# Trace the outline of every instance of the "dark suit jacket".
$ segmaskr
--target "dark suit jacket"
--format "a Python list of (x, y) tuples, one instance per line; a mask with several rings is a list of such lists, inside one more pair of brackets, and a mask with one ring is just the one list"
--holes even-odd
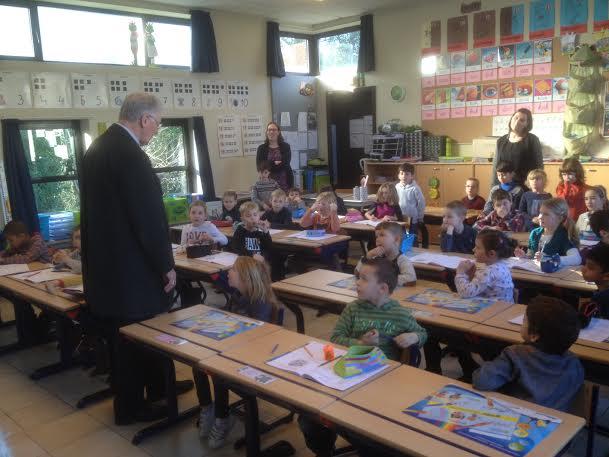
[[(282, 162), (279, 166), (272, 163), (271, 174), (278, 173), (285, 169), (287, 176), (287, 183), (289, 188), (293, 187), (294, 178), (292, 169), (290, 164), (291, 158), (291, 149), (289, 143), (285, 142), (280, 142), (279, 146), (282, 158)], [(264, 143), (257, 148), (256, 163), (257, 167), (263, 162), (268, 160), (268, 146)]]
[(94, 316), (131, 321), (149, 318), (165, 310), (170, 302), (163, 289), (165, 274), (174, 267), (167, 220), (162, 199), (162, 192), (159, 179), (153, 171), (149, 158), (124, 128), (115, 124), (93, 142), (83, 158), (81, 178), (81, 210), (82, 264), (86, 300)]

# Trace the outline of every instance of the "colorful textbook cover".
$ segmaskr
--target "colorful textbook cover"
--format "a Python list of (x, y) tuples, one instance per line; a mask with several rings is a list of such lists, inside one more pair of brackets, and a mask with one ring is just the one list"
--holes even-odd
[(341, 288), (354, 291), (356, 290), (356, 278), (354, 277), (349, 277), (351, 278), (347, 278), (336, 281), (328, 284), (330, 286)]
[(508, 455), (518, 457), (524, 456), (556, 429), (561, 421), (555, 417), (547, 416), (505, 401), (490, 398), (454, 385), (447, 385), (439, 391), (406, 409), (403, 412), (441, 428), (498, 450)]
[(222, 340), (235, 335), (245, 332), (263, 324), (263, 322), (254, 320), (217, 310), (209, 310), (200, 315), (174, 322), (170, 324), (182, 329), (189, 330), (197, 334), (217, 340)]
[(405, 298), (404, 301), (414, 303), (433, 306), (466, 313), (470, 314), (474, 314), (496, 302), (494, 299), (476, 298), (466, 298), (468, 299), (459, 298), (455, 293), (429, 288), (420, 293)]

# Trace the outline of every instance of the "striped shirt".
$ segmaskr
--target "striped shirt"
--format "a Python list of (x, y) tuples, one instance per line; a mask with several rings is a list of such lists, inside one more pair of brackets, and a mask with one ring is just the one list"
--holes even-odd
[(266, 204), (270, 204), (271, 193), (275, 190), (280, 188), (277, 182), (271, 178), (266, 181), (257, 181), (252, 187), (252, 195), (251, 199), (256, 203), (261, 206), (265, 203)]
[(18, 249), (10, 249), (0, 252), (0, 264), (24, 264), (38, 261), (44, 263), (49, 263), (51, 259), (47, 246), (42, 238), (39, 234), (34, 234), (25, 244)]
[(364, 334), (373, 329), (377, 330), (379, 334), (379, 347), (389, 359), (399, 360), (401, 349), (393, 342), (394, 337), (403, 333), (416, 333), (419, 338), (418, 346), (422, 348), (427, 338), (427, 331), (418, 324), (409, 310), (401, 305), (395, 300), (391, 300), (379, 307), (364, 300), (356, 300), (348, 305), (341, 313), (330, 340), (339, 345), (349, 346), (361, 344), (359, 340)]

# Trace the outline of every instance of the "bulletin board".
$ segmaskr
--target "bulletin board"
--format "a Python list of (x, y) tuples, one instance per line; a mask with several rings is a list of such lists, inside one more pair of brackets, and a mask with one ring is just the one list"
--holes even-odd
[[(438, 120), (422, 120), (422, 129), (434, 135), (445, 135), (460, 143), (471, 143), (473, 139), (491, 135), (493, 130), (493, 116), (484, 116), (480, 117), (472, 117), (454, 118)], [(515, 77), (508, 80), (513, 81), (532, 79), (543, 79), (553, 77), (565, 77), (568, 73), (568, 56), (560, 53), (560, 38), (553, 38), (553, 57), (551, 71), (550, 75), (527, 77), (521, 78)]]

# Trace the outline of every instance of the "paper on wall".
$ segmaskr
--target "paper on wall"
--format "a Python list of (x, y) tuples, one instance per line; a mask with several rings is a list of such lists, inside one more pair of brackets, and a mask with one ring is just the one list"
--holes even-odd
[(280, 121), (280, 126), (283, 127), (290, 127), (291, 125), (290, 112), (281, 112)]
[(62, 108), (71, 107), (71, 93), (67, 74), (41, 72), (43, 73), (32, 73), (31, 77), (32, 83), (32, 95), (35, 108)]
[(242, 117), (241, 121), (242, 123), (242, 140), (243, 152), (245, 156), (255, 156), (257, 153), (257, 147), (265, 141), (265, 135), (262, 116), (258, 115), (247, 115)]
[(318, 141), (317, 130), (312, 130), (307, 132), (309, 133), (307, 134), (308, 138), (308, 149), (313, 149), (317, 150), (318, 148)]
[(364, 134), (362, 133), (351, 133), (350, 136), (350, 147), (353, 148), (364, 148)]
[(349, 131), (350, 135), (355, 134), (363, 134), (364, 132), (364, 120), (363, 118), (360, 118), (356, 119), (351, 119), (349, 122)]
[(372, 153), (373, 145), (373, 135), (364, 134), (364, 150), (365, 154), (369, 154)]
[(300, 167), (298, 168), (303, 168), (307, 166), (308, 160), (308, 154), (305, 152), (300, 152), (299, 154), (300, 158), (299, 163), (300, 163)]
[(367, 115), (363, 117), (364, 126), (363, 127), (363, 133), (367, 135), (371, 135), (374, 133), (373, 116), (371, 115)]
[(242, 137), (240, 117), (235, 115), (223, 115), (218, 117), (217, 129), (218, 133), (219, 155), (222, 158), (229, 157), (242, 156), (242, 146), (241, 141)]
[(305, 132), (308, 130), (307, 123), (307, 112), (299, 112), (298, 115), (297, 127), (299, 132)]
[(291, 150), (291, 154), (290, 167), (294, 170), (299, 169), (300, 159), (299, 157), (300, 155), (299, 151), (292, 148)]
[(297, 140), (296, 145), (298, 150), (304, 150), (308, 149), (307, 140), (307, 132), (297, 132), (296, 137), (297, 135)]
[(32, 106), (32, 98), (28, 74), (24, 72), (8, 72), (0, 72), (0, 108), (26, 108)]

